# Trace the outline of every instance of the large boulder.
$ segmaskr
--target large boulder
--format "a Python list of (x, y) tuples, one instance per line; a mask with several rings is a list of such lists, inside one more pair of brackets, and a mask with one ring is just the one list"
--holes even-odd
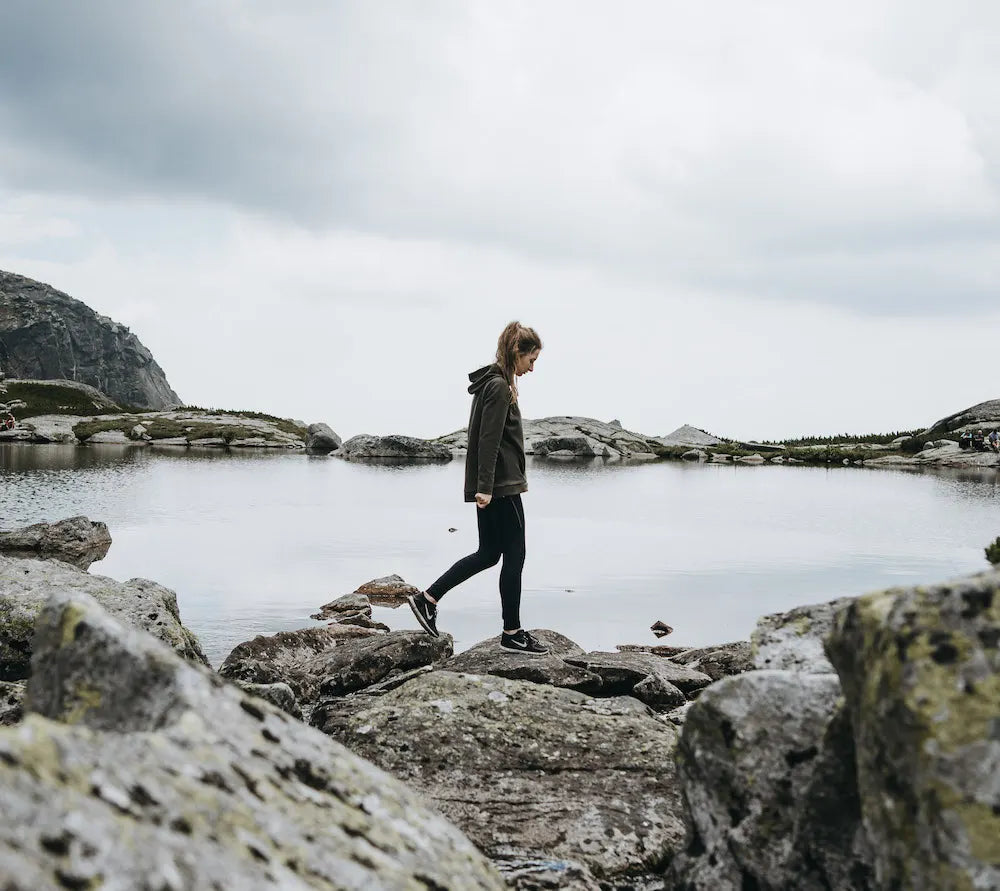
[(81, 302), (50, 286), (16, 274), (0, 271), (0, 354), (4, 355), (4, 368), (11, 377), (30, 379), (69, 379), (96, 387), (120, 404), (151, 409), (166, 408), (182, 403), (150, 352), (127, 327), (98, 314)]
[(839, 616), (826, 648), (842, 682), (857, 749), (857, 773), (863, 818), (874, 852), (879, 888), (1000, 888), (1000, 570), (944, 584), (879, 592), (853, 601)]
[(148, 635), (118, 623), (86, 596), (56, 596), (41, 613), (25, 720), (15, 728), (0, 729), (0, 784), (4, 791), (4, 818), (0, 823), (0, 872), (9, 891), (95, 887), (178, 889), (217, 888), (289, 889), (504, 888), (502, 879), (467, 839), (404, 785), (260, 699), (251, 698), (208, 671), (189, 666)]
[(402, 435), (374, 436), (366, 434), (360, 434), (343, 443), (336, 454), (341, 457), (351, 460), (379, 459), (428, 460), (448, 461), (452, 460), (452, 452), (448, 447), (438, 443)]
[(326, 423), (315, 423), (308, 426), (305, 447), (308, 451), (323, 454), (329, 453), (341, 447), (342, 440)]
[(19, 529), (0, 533), (0, 551), (10, 556), (60, 560), (85, 570), (93, 563), (105, 557), (111, 545), (111, 536), (105, 523), (90, 521), (86, 516), (76, 516), (51, 524), (43, 522)]
[(553, 876), (562, 868), (551, 861), (576, 863), (616, 888), (628, 878), (659, 871), (682, 843), (680, 803), (673, 763), (676, 729), (657, 721), (645, 706), (629, 696), (596, 700), (576, 691), (496, 677), (435, 670), (415, 677), (361, 709), (343, 715), (325, 729), (361, 756), (368, 758), (431, 798), (439, 810), (467, 833), (476, 845), (496, 861), (521, 869), (526, 861), (542, 861)]
[(35, 619), (46, 602), (54, 593), (69, 591), (87, 594), (124, 623), (147, 631), (168, 645), (183, 658), (206, 665), (208, 662), (195, 635), (181, 623), (175, 592), (149, 580), (133, 579), (123, 583), (110, 578), (88, 573), (61, 562), (7, 557), (0, 555), (0, 680), (16, 680), (26, 678), (29, 672)]
[(544, 457), (556, 454), (581, 458), (594, 458), (596, 453), (593, 447), (585, 436), (553, 436), (534, 440), (534, 454)]
[(758, 620), (757, 625), (751, 636), (751, 652), (755, 667), (759, 669), (802, 671), (824, 674), (833, 673), (833, 668), (824, 651), (824, 640), (833, 628), (836, 615), (854, 599), (847, 597), (823, 603), (798, 607), (789, 611), (767, 615)]
[(873, 889), (860, 827), (860, 812), (853, 781), (849, 725), (844, 721), (828, 732), (841, 690), (836, 676), (777, 671), (755, 671), (722, 680), (709, 688), (688, 709), (678, 752), (678, 768), (683, 791), (688, 832), (686, 851), (672, 863), (673, 887), (694, 891), (753, 888), (787, 891), (823, 891), (830, 888)]

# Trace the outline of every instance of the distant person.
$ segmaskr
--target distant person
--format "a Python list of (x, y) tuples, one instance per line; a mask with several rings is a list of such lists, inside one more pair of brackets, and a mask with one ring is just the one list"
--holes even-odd
[(533, 655), (545, 655), (549, 649), (521, 627), (520, 615), (522, 572), (525, 556), (525, 516), (520, 493), (527, 491), (522, 423), (518, 400), (517, 378), (531, 372), (542, 348), (541, 338), (534, 330), (515, 321), (507, 325), (499, 337), (495, 362), (470, 373), (468, 390), (473, 396), (468, 432), (468, 444), (465, 467), (464, 500), (476, 503), (479, 544), (477, 551), (459, 560), (425, 591), (409, 597), (409, 604), (421, 626), (430, 634), (439, 636), (436, 624), (439, 600), (450, 590), (476, 574), (503, 561), (499, 581), (503, 628), (499, 646), (506, 650)]
[(987, 439), (989, 446), (994, 453), (1000, 454), (1000, 434), (996, 428), (989, 435)]

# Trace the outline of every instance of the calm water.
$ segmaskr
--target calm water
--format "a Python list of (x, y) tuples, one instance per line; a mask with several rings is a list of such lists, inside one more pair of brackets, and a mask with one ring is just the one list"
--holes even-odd
[[(535, 461), (529, 464), (530, 492), (524, 495), (529, 540), (521, 615), (527, 627), (557, 628), (588, 649), (657, 642), (647, 627), (659, 618), (676, 628), (668, 643), (700, 645), (747, 637), (759, 615), (795, 606), (892, 585), (938, 580), (987, 567), (982, 548), (1000, 533), (1000, 493), (996, 471), (919, 473), (883, 470), (704, 466), (676, 463), (631, 466), (571, 465)], [(374, 577), (395, 573), (425, 587), (453, 561), (476, 547), (475, 508), (461, 501), (463, 465), (369, 466), (304, 455), (147, 450), (125, 446), (29, 446), (0, 444), (0, 529), (82, 514), (107, 522), (114, 540), (109, 556), (90, 571), (122, 580), (141, 575), (177, 590), (183, 620), (198, 636), (215, 666), (236, 644), (257, 634), (309, 626), (316, 607)], [(457, 650), (500, 631), (496, 568), (455, 589), (443, 601), (439, 625), (455, 636)], [(418, 627), (406, 607), (373, 611), (394, 629)]]

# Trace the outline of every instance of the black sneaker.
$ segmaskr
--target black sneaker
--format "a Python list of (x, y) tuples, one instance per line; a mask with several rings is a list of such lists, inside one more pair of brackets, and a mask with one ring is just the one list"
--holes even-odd
[(502, 633), (500, 643), (502, 649), (534, 656), (545, 655), (549, 653), (549, 648), (536, 639), (528, 632), (522, 629), (513, 634)]
[(440, 637), (439, 633), (436, 627), (437, 607), (426, 598), (422, 592), (415, 595), (409, 595), (407, 599), (412, 611), (420, 624), (426, 632), (435, 637)]

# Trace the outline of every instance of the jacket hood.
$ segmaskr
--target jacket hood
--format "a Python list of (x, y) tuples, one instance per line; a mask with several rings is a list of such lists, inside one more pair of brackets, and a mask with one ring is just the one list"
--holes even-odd
[(470, 373), (469, 374), (470, 385), (467, 390), (471, 395), (480, 391), (492, 377), (504, 377), (501, 368), (495, 364), (484, 366)]

